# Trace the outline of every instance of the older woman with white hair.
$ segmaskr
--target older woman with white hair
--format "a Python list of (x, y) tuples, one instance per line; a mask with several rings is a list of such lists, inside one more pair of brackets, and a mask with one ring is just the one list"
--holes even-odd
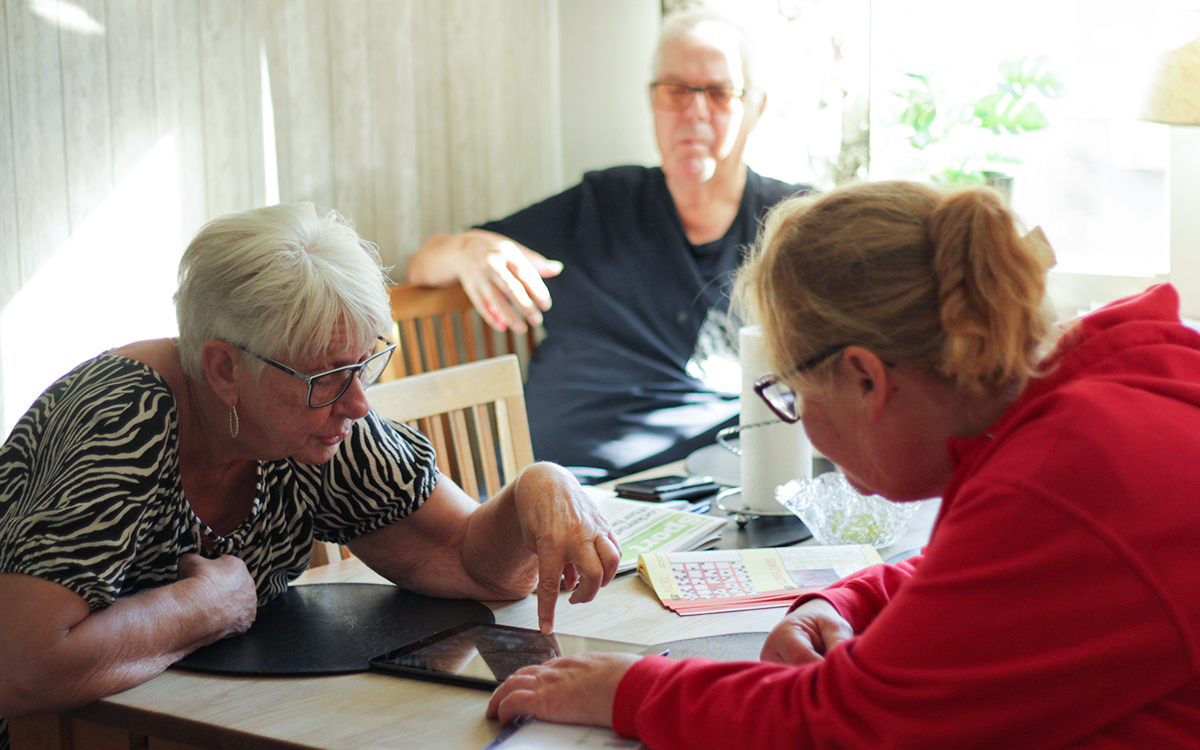
[(269, 207), (218, 218), (200, 231), (182, 258), (176, 302), (180, 337), (124, 345), (80, 365), (51, 386), (19, 421), (0, 451), (0, 597), (7, 609), (0, 621), (0, 717), (69, 709), (143, 682), (196, 648), (248, 629), (260, 604), (281, 593), (306, 568), (314, 538), (346, 545), (370, 567), (407, 589), (436, 596), (498, 600), (525, 597), (537, 586), (540, 623), (549, 632), (560, 583), (578, 587), (572, 601), (587, 601), (614, 575), (620, 552), (614, 535), (568, 471), (547, 463), (530, 466), (494, 498), (480, 505), (438, 472), (430, 443), (415, 430), (386, 422), (370, 409), (363, 390), (378, 378), (396, 346), (382, 339), (392, 324), (385, 278), (377, 253), (342, 217), (302, 204)]

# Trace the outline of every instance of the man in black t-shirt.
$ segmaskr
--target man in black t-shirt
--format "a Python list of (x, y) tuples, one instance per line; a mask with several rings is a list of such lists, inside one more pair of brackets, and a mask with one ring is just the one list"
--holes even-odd
[(662, 167), (623, 166), (587, 174), (579, 185), (508, 217), (459, 234), (442, 234), (430, 238), (408, 264), (409, 282), (438, 286), (460, 281), (485, 320), (498, 329), (526, 330), (527, 324), (544, 324), (547, 335), (530, 364), (525, 396), (536, 457), (573, 467), (582, 478), (599, 481), (679, 459), (712, 441), (718, 428), (736, 422), (740, 379), (736, 364), (736, 332), (726, 323), (731, 276), (755, 238), (759, 221), (771, 205), (806, 188), (763, 177), (748, 169), (742, 159), (745, 144), (765, 106), (766, 94), (752, 86), (752, 65), (745, 32), (711, 11), (695, 11), (666, 18), (660, 37), (650, 90)]

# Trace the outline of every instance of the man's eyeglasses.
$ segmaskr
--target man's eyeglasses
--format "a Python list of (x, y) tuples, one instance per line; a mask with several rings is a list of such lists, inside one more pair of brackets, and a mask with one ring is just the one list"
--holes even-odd
[(781, 381), (786, 378), (813, 368), (850, 346), (849, 342), (828, 347), (800, 363), (783, 375), (767, 374), (757, 380), (753, 388), (758, 395), (777, 416), (786, 423), (795, 423), (800, 420), (795, 393), (792, 388)]
[(385, 344), (385, 348), (373, 354), (362, 362), (337, 368), (313, 375), (304, 375), (276, 361), (258, 354), (239, 344), (233, 344), (248, 354), (287, 373), (303, 380), (308, 384), (308, 405), (312, 408), (320, 408), (336, 402), (349, 387), (352, 380), (357, 377), (362, 387), (365, 388), (375, 383), (383, 373), (397, 345), (381, 337), (377, 339)]
[(676, 83), (654, 82), (650, 84), (651, 90), (652, 105), (657, 109), (674, 112), (683, 112), (690, 107), (697, 93), (703, 93), (707, 100), (708, 106), (712, 111), (725, 112), (731, 111), (735, 100), (739, 100), (745, 94), (745, 89), (719, 86), (695, 87)]

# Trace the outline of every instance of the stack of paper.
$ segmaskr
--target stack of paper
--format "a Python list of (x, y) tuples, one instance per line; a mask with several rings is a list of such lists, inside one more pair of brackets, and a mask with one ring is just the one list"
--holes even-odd
[(845, 576), (882, 561), (876, 550), (868, 545), (833, 545), (780, 548), (643, 554), (638, 563), (639, 574), (653, 589), (666, 608), (683, 615), (787, 606), (800, 595), (819, 590)]
[(610, 491), (587, 487), (587, 491), (613, 527), (622, 548), (622, 556), (617, 572), (633, 571), (638, 565), (639, 556), (657, 552), (672, 552), (698, 549), (719, 539), (719, 532), (729, 519), (665, 508), (656, 503), (618, 498)]

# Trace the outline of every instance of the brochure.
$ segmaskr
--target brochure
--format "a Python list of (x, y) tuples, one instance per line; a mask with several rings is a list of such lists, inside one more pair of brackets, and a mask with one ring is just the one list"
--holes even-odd
[(617, 498), (613, 491), (586, 487), (589, 494), (613, 527), (622, 548), (622, 556), (617, 573), (631, 571), (637, 568), (639, 556), (659, 552), (672, 552), (698, 549), (719, 539), (721, 529), (729, 519), (665, 507), (658, 503)]
[(852, 573), (882, 561), (877, 551), (869, 545), (799, 546), (798, 547), (642, 554), (638, 564), (639, 574), (652, 588), (665, 607), (681, 615), (734, 611), (786, 606), (802, 594), (817, 591)]

